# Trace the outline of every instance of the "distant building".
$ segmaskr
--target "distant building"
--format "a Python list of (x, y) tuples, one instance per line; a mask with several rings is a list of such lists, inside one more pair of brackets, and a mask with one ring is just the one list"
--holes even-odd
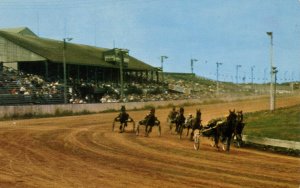
[[(108, 81), (119, 82), (120, 78), (120, 69), (121, 57), (118, 53), (118, 49), (110, 49), (78, 44), (44, 38), (39, 37), (26, 27), (22, 27), (20, 28), (0, 29), (0, 63), (4, 66), (10, 67), (25, 72), (44, 76), (46, 78), (62, 79), (64, 74), (63, 69), (64, 58), (63, 53), (65, 54), (66, 70), (67, 78), (71, 77), (81, 79), (99, 81)], [(123, 65), (124, 79), (126, 81), (131, 81), (127, 79), (143, 77), (143, 79), (159, 81), (158, 69), (147, 64), (131, 56), (125, 54), (123, 59), (124, 67)]]

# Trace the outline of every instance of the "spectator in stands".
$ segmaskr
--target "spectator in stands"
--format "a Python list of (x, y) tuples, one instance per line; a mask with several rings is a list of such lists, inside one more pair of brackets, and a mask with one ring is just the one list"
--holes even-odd
[(26, 90), (27, 89), (23, 86), (21, 86), (19, 92), (20, 94), (24, 94)]
[(15, 95), (13, 94), (18, 94), (17, 90), (15, 89), (17, 88), (13, 88), (10, 92), (10, 94)]

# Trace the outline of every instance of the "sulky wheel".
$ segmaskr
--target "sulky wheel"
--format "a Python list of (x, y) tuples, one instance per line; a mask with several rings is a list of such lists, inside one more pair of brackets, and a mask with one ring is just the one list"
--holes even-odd
[(194, 137), (194, 148), (195, 150), (199, 150), (200, 144), (200, 135), (198, 134), (197, 133)]

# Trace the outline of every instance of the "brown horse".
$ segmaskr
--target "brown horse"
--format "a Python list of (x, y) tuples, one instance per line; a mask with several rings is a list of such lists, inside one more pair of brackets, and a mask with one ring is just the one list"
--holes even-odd
[[(207, 128), (202, 131), (203, 136), (213, 137), (215, 146), (219, 149), (219, 148), (218, 144), (220, 140), (226, 147), (226, 151), (228, 151), (229, 153), (231, 140), (234, 133), (235, 128), (237, 123), (237, 115), (233, 109), (233, 111), (229, 110), (229, 114), (224, 122), (220, 119), (217, 119), (210, 122), (209, 123), (207, 126)], [(225, 148), (223, 145), (223, 150), (225, 150)]]
[(196, 112), (196, 117), (192, 117), (192, 114), (190, 114), (190, 116), (186, 119), (185, 123), (181, 126), (180, 127), (179, 131), (180, 137), (181, 139), (184, 128), (185, 129), (187, 129), (187, 133), (186, 136), (190, 135), (189, 134), (189, 131), (191, 128), (192, 132), (191, 130), (190, 140), (193, 140), (194, 132), (197, 129), (201, 130), (200, 129), (202, 128), (201, 121), (201, 113), (200, 109), (197, 109)]
[(171, 111), (169, 113), (167, 118), (167, 122), (169, 126), (170, 132), (172, 132), (173, 125), (175, 124), (175, 120), (178, 114), (177, 110), (176, 112), (176, 107), (173, 107)]
[(191, 121), (190, 121), (188, 126), (189, 128), (187, 134), (188, 136), (189, 130), (190, 129), (192, 129), (190, 136), (190, 140), (193, 140), (194, 134), (194, 132), (196, 129), (201, 130), (203, 126), (202, 126), (201, 122), (202, 122), (201, 118), (201, 114), (202, 114), (200, 109), (197, 109), (196, 112), (196, 117), (191, 119)]
[(237, 114), (237, 120), (236, 125), (234, 130), (234, 134), (233, 137), (236, 138), (236, 145), (237, 147), (241, 147), (243, 141), (242, 140), (242, 132), (244, 128), (245, 124), (243, 121), (243, 113), (242, 111), (238, 111)]
[(174, 121), (176, 126), (176, 130), (175, 128), (176, 133), (180, 134), (181, 129), (185, 126), (185, 121), (186, 119), (184, 115), (184, 108), (182, 107), (180, 107), (179, 112), (176, 117)]

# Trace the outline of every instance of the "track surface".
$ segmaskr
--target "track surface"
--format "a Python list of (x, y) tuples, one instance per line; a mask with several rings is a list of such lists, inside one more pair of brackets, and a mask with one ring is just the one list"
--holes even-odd
[[(210, 146), (210, 141), (206, 138), (201, 138), (201, 144), (199, 152), (193, 149), (193, 143), (185, 137), (180, 141), (176, 134), (171, 134), (165, 121), (170, 109), (160, 109), (155, 112), (162, 123), (162, 137), (158, 136), (156, 126), (149, 137), (144, 137), (144, 127), (142, 127), (140, 135), (136, 136), (132, 131), (131, 125), (128, 126), (126, 132), (121, 134), (116, 130), (112, 132), (112, 120), (118, 113), (106, 113), (91, 115), (56, 118), (50, 118), (26, 120), (0, 122), (0, 187), (111, 187), (299, 187), (300, 179), (300, 162), (299, 158), (270, 153), (244, 148), (239, 149), (232, 147), (230, 153), (219, 151)], [(185, 114), (194, 113), (197, 107), (201, 107), (204, 123), (213, 118), (228, 114), (228, 109), (242, 110), (246, 112), (268, 109), (269, 99), (258, 99), (257, 100), (185, 107)], [(300, 97), (278, 98), (278, 107), (300, 104)], [(147, 111), (128, 112), (136, 121), (143, 119)]]

